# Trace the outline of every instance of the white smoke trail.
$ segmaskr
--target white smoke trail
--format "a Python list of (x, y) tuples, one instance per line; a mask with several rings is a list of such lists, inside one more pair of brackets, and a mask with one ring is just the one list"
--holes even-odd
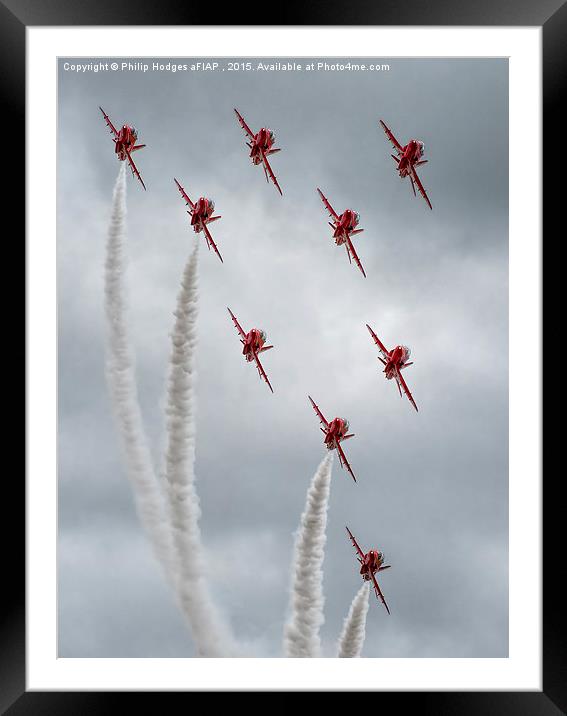
[(347, 616), (344, 621), (343, 627), (338, 644), (338, 657), (343, 658), (356, 658), (360, 657), (364, 643), (365, 637), (366, 619), (369, 606), (369, 583), (365, 582), (361, 587), (352, 602)]
[(170, 370), (168, 381), (166, 416), (167, 440), (165, 460), (165, 483), (169, 499), (170, 516), (178, 568), (177, 590), (181, 608), (189, 623), (196, 645), (199, 657), (235, 656), (236, 650), (230, 631), (215, 607), (206, 582), (205, 563), (198, 521), (201, 515), (199, 500), (195, 487), (195, 402), (194, 398), (196, 327), (198, 311), (197, 270), (198, 262), (198, 242), (185, 267), (178, 297), (173, 331), (171, 335), (172, 347)]
[(106, 375), (114, 411), (120, 434), (126, 461), (127, 473), (132, 485), (138, 514), (151, 543), (156, 556), (170, 579), (173, 573), (171, 537), (165, 517), (165, 507), (162, 494), (154, 472), (151, 455), (145, 433), (137, 394), (134, 357), (128, 332), (124, 279), (126, 264), (126, 180), (125, 165), (122, 164), (114, 187), (112, 211), (106, 246), (105, 277), (105, 309), (107, 324), (107, 336)]
[(284, 652), (287, 657), (314, 658), (320, 656), (321, 647), (319, 630), (324, 621), (323, 573), (322, 568), (326, 538), (326, 525), (332, 466), (332, 453), (329, 453), (321, 462), (308, 489), (306, 503), (296, 536), (292, 577), (291, 604), (291, 614), (284, 630)]

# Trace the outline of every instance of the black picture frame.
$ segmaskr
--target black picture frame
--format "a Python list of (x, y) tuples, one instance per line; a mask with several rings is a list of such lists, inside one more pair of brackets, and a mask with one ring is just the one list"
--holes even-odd
[[(567, 5), (564, 0), (474, 0), (407, 0), (403, 2), (352, 0), (348, 3), (331, 2), (300, 3), (293, 1), (267, 8), (265, 3), (258, 4), (258, 13), (246, 13), (240, 3), (216, 8), (225, 25), (406, 25), (539, 26), (543, 28), (543, 124), (544, 228), (564, 226), (563, 205), (558, 196), (565, 184), (562, 164), (552, 150), (565, 135), (564, 116), (559, 110), (567, 73)], [(211, 5), (181, 3), (175, 0), (137, 0), (133, 3), (118, 3), (107, 0), (0, 0), (0, 74), (4, 167), (11, 168), (3, 195), (3, 205), (24, 210), (25, 165), (24, 154), (26, 26), (110, 25), (211, 25)], [(563, 555), (554, 560), (555, 547), (564, 544), (561, 490), (563, 482), (560, 478), (546, 483), (544, 495), (543, 692), (424, 692), (382, 693), (376, 696), (376, 707), (387, 708), (392, 698), (409, 710), (425, 714), (499, 714), (554, 716), (567, 711), (567, 649), (563, 640), (565, 608), (561, 582), (565, 572)], [(12, 472), (10, 481), (4, 474), (5, 498), (3, 527), (8, 530), (4, 543), (14, 560), (9, 579), (4, 579), (3, 607), (0, 613), (0, 713), (16, 716), (23, 714), (88, 714), (133, 711), (133, 700), (143, 699), (142, 707), (164, 710), (163, 698), (187, 698), (187, 693), (26, 692), (25, 682), (25, 545), (24, 520), (16, 519), (24, 514), (24, 480)], [(550, 305), (555, 303), (555, 284), (550, 290)], [(531, 351), (539, 337), (530, 336)], [(535, 578), (526, 565), (526, 579)], [(554, 231), (559, 241), (565, 232)], [(8, 511), (7, 504), (20, 506)], [(534, 135), (525, 141), (538, 141)]]

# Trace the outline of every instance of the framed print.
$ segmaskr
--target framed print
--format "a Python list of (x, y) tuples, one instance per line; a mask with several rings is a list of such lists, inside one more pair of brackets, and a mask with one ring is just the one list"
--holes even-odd
[(560, 713), (566, 706), (554, 573), (542, 562), (558, 539), (557, 500), (542, 500), (541, 341), (542, 178), (551, 181), (557, 166), (542, 165), (542, 129), (558, 137), (556, 111), (564, 68), (565, 7), (490, 7), (435, 3), (426, 19), (421, 5), (399, 11), (361, 5), (301, 13), (303, 25), (207, 25), (201, 11), (138, 4), (136, 19), (104, 5), (2, 4), (6, 121), (16, 124), (26, 112), (27, 437), (25, 594), (16, 592), (3, 620), (3, 707), (8, 714), (114, 709), (120, 692), (253, 691), (380, 691), (379, 698), (402, 698), (428, 713)]

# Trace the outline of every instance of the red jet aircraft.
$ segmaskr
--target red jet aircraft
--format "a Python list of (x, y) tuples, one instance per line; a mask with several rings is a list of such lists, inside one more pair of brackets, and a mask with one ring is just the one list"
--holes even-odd
[(390, 611), (376, 579), (375, 574), (390, 567), (392, 565), (384, 565), (384, 556), (382, 552), (375, 550), (370, 550), (365, 554), (356, 541), (350, 530), (346, 527), (349, 536), (357, 552), (357, 559), (361, 565), (360, 572), (364, 581), (372, 581), (376, 597), (380, 599), (384, 605), (389, 615)]
[(401, 371), (413, 363), (408, 361), (411, 352), (409, 348), (402, 345), (398, 345), (390, 351), (387, 350), (370, 326), (366, 324), (371, 336), (381, 352), (382, 356), (377, 358), (385, 365), (384, 372), (388, 380), (395, 378), (397, 383), (400, 394), (402, 397), (402, 390), (406, 395), (417, 412), (418, 410), (417, 406), (408, 387), (407, 386), (403, 377)]
[(308, 396), (311, 403), (323, 426), (321, 429), (325, 436), (324, 441), (328, 450), (336, 449), (338, 454), (341, 467), (345, 467), (356, 483), (356, 479), (349, 463), (340, 444), (341, 441), (354, 437), (354, 434), (348, 434), (349, 424), (348, 420), (336, 417), (330, 422), (327, 421), (318, 407), (310, 396)]
[(356, 229), (360, 219), (360, 215), (352, 209), (347, 209), (339, 216), (335, 211), (319, 188), (316, 188), (323, 202), (329, 213), (332, 220), (329, 224), (333, 230), (333, 237), (337, 246), (345, 245), (349, 262), (351, 262), (351, 255), (364, 277), (367, 277), (354, 248), (350, 237), (363, 232), (363, 229)]
[(250, 157), (254, 165), (262, 164), (264, 169), (267, 182), (271, 179), (278, 191), (283, 196), (282, 191), (272, 170), (268, 161), (267, 157), (272, 154), (281, 151), (281, 148), (273, 148), (275, 140), (275, 135), (273, 131), (267, 128), (261, 128), (255, 135), (250, 129), (236, 108), (234, 110), (237, 116), (239, 123), (249, 139), (246, 143), (250, 150)]
[(174, 178), (176, 184), (189, 209), (187, 213), (191, 216), (191, 225), (196, 233), (204, 232), (209, 251), (211, 246), (221, 261), (223, 262), (222, 257), (206, 225), (221, 218), (221, 215), (213, 216), (215, 205), (213, 200), (209, 198), (200, 197), (196, 203), (193, 203), (179, 182)]
[(403, 148), (393, 134), (383, 121), (379, 120), (388, 138), (392, 144), (398, 156), (391, 155), (398, 167), (399, 175), (402, 179), (409, 175), (414, 195), (416, 195), (415, 188), (416, 184), (420, 193), (428, 205), (431, 210), (432, 206), (425, 190), (418, 176), (415, 168), (424, 164), (428, 161), (421, 159), (424, 152), (424, 144), (421, 140), (411, 139)]
[(243, 354), (248, 362), (255, 361), (259, 374), (265, 381), (272, 392), (274, 392), (269, 380), (259, 360), (259, 354), (272, 348), (274, 345), (265, 345), (267, 337), (265, 330), (253, 328), (246, 334), (229, 308), (228, 309), (229, 313), (236, 328), (240, 336), (241, 343), (243, 344)]
[(115, 152), (121, 161), (127, 160), (129, 162), (132, 174), (138, 178), (145, 190), (146, 188), (141, 176), (132, 159), (131, 153), (140, 149), (146, 146), (145, 144), (136, 144), (138, 137), (136, 129), (128, 125), (123, 125), (119, 132), (117, 131), (108, 116), (101, 107), (99, 107), (104, 117), (106, 124), (110, 128), (115, 144)]

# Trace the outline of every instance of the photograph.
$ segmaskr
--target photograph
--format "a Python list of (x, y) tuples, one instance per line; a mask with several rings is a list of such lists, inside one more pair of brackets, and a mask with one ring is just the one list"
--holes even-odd
[(72, 56), (57, 57), (56, 238), (57, 322), (57, 658), (301, 658), (506, 659), (509, 655), (509, 145), (509, 61), (507, 57), (322, 57)]

